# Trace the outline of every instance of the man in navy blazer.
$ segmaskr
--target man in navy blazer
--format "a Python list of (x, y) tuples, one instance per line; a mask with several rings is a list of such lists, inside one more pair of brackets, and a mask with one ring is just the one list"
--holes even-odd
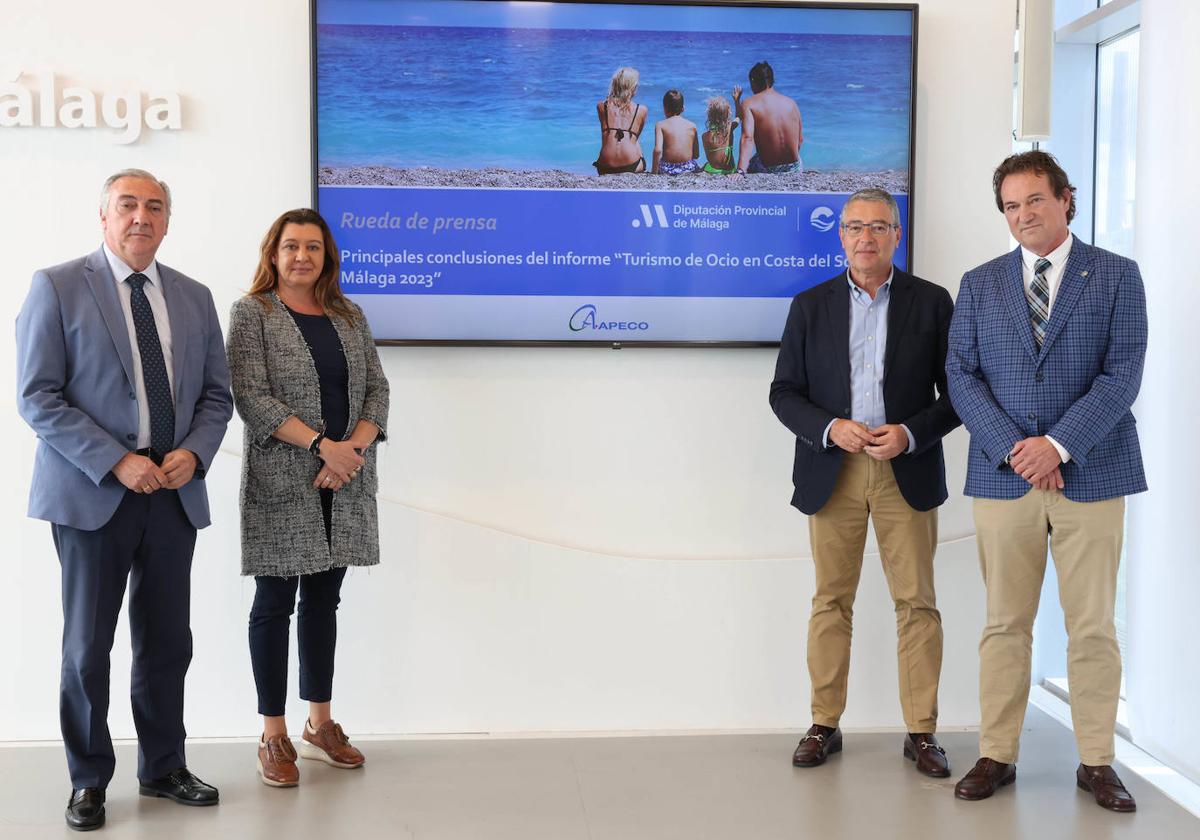
[(139, 792), (192, 805), (216, 804), (218, 793), (186, 770), (183, 716), (184, 678), (192, 653), (189, 619), (190, 568), (197, 529), (210, 524), (205, 479), (233, 411), (220, 326), (208, 288), (154, 260), (168, 226), (171, 207), (168, 186), (143, 170), (125, 170), (110, 177), (103, 186), (100, 213), (105, 244), (88, 256), (37, 272), (17, 320), (18, 410), (39, 436), (28, 515), (49, 521), (60, 561), (64, 618), (59, 714), (73, 788), (66, 812), (67, 825), (80, 831), (97, 828), (104, 823), (105, 790), (116, 765), (106, 720), (109, 698), (109, 656), (127, 579), (130, 586), (129, 612), (133, 655), (131, 699), (139, 743)]
[(895, 268), (891, 261), (901, 236), (899, 209), (890, 193), (871, 188), (852, 194), (842, 210), (839, 231), (849, 270), (795, 297), (784, 330), (769, 402), (778, 417), (796, 436), (792, 504), (808, 515), (816, 582), (808, 635), (808, 665), (812, 687), (812, 725), (793, 754), (793, 766), (815, 767), (843, 747), (839, 719), (845, 709), (853, 606), (861, 569), (869, 518), (873, 522), (897, 618), (900, 700), (908, 733), (902, 750), (926, 776), (949, 776), (948, 760), (935, 738), (943, 634), (933, 585), (933, 560), (937, 539), (937, 508), (947, 499), (941, 438), (959, 424), (946, 394), (944, 364), (952, 303), (947, 290)]
[(950, 333), (947, 374), (952, 402), (971, 435), (965, 493), (973, 498), (980, 561), (987, 590), (987, 619), (980, 647), (981, 759), (955, 788), (959, 799), (984, 799), (1015, 779), (1018, 744), (1030, 687), (1032, 632), (1049, 548), (1054, 560), (1068, 635), (1068, 671), (1073, 721), (1080, 759), (1076, 783), (1109, 810), (1133, 811), (1136, 804), (1111, 767), (1121, 667), (1114, 625), (1117, 574), (1123, 539), (1124, 496), (1147, 489), (1131, 407), (1140, 386), (1147, 340), (1146, 304), (1141, 276), (1135, 262), (1077, 240), (1067, 227), (1075, 212), (1074, 188), (1056, 159), (1042, 150), (1010, 156), (994, 171), (994, 197), (1020, 247), (968, 272), (962, 279)]

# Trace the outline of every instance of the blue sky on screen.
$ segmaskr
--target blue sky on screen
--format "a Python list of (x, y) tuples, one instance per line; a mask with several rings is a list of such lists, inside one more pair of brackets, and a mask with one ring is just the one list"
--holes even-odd
[(317, 0), (317, 22), (321, 24), (348, 24), (556, 29), (599, 29), (657, 31), (708, 31), (911, 36), (911, 19), (909, 9), (890, 10), (689, 6), (603, 4), (599, 3), (501, 2), (494, 0)]

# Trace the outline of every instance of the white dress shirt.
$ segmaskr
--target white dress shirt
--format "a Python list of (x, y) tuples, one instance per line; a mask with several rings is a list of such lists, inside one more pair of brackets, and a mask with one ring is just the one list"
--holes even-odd
[[(127, 280), (130, 275), (137, 273), (115, 254), (105, 242), (103, 248), (115, 281), (127, 327), (132, 355), (135, 389), (139, 412), (137, 446), (140, 450), (151, 446), (151, 433), (148, 401), (142, 371), (142, 366), (131, 304), (131, 287)], [(148, 278), (143, 287), (153, 315), (160, 342), (169, 383), (174, 398), (173, 358), (170, 323), (156, 261), (152, 261), (150, 265), (140, 273)]]
[[(1044, 257), (1051, 263), (1044, 276), (1048, 286), (1049, 300), (1047, 308), (1047, 323), (1052, 311), (1057, 292), (1073, 242), (1073, 234), (1068, 232), (1066, 240)], [(1034, 277), (1034, 267), (1039, 259), (1044, 258), (1021, 246), (1023, 281), (1027, 290), (1031, 290)], [(1053, 438), (1046, 434), (1047, 438), (1057, 450), (1063, 463), (1069, 462), (1071, 456), (1068, 451)]]

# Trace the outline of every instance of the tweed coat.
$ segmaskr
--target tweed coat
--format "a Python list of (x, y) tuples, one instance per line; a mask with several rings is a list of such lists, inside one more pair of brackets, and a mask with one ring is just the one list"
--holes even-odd
[(1148, 334), (1145, 292), (1137, 263), (1074, 238), (1055, 298), (1041, 349), (1034, 343), (1019, 248), (966, 273), (962, 280), (950, 327), (946, 371), (951, 401), (971, 435), (965, 491), (966, 496), (1015, 500), (1030, 490), (1027, 482), (1002, 463), (1017, 441), (1030, 436), (1051, 435), (1072, 457), (1061, 468), (1065, 496), (1075, 502), (1092, 502), (1141, 492), (1147, 489), (1132, 406), (1141, 384)]
[[(376, 565), (379, 561), (376, 444), (367, 448), (361, 474), (333, 495), (331, 538), (327, 543), (318, 489), (312, 486), (321, 462), (306, 450), (273, 438), (272, 433), (292, 415), (314, 429), (324, 429), (317, 371), (308, 347), (296, 323), (277, 296), (271, 293), (262, 299), (246, 296), (232, 306), (227, 348), (234, 402), (244, 425), (244, 455), (240, 486), (242, 565), (243, 575), (287, 576), (315, 573), (338, 567)], [(358, 317), (352, 326), (336, 315), (331, 315), (345, 355), (348, 374), (349, 418), (346, 431), (347, 439), (360, 418), (380, 427), (379, 441), (384, 439), (389, 405), (389, 388), (365, 317), (356, 305)]]

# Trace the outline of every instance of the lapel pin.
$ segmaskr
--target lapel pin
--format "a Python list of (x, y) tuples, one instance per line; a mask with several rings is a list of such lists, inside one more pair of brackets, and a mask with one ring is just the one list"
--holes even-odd
[(1088, 275), (1088, 271), (1084, 270), (1086, 271), (1082, 271), (1080, 276), (1082, 277), (1086, 277)]

